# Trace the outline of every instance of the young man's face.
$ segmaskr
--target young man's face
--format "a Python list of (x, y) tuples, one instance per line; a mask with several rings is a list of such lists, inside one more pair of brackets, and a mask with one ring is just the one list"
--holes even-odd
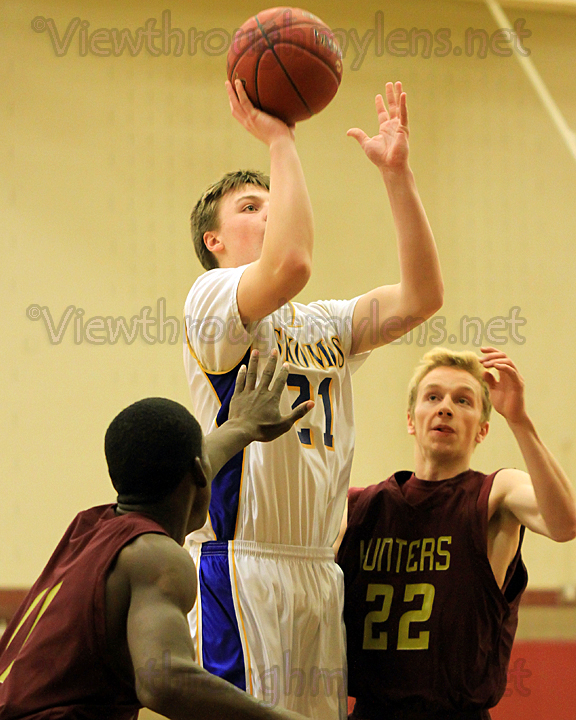
[(408, 416), (408, 432), (416, 437), (417, 450), (423, 458), (452, 460), (469, 458), (478, 443), (482, 441), (488, 431), (488, 422), (481, 423), (482, 405), (482, 389), (478, 380), (465, 370), (454, 367), (438, 367), (429, 372), (420, 382), (413, 414)]
[(257, 260), (260, 256), (265, 233), (268, 210), (269, 193), (265, 188), (254, 185), (245, 185), (237, 190), (230, 192), (221, 199), (219, 211), (219, 229), (205, 233), (204, 238), (207, 248), (217, 256), (220, 267), (237, 267)]

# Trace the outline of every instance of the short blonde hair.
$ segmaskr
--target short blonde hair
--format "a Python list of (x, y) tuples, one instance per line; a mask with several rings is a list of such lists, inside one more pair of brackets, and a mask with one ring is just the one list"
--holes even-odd
[(427, 352), (423, 357), (416, 369), (408, 387), (408, 410), (412, 418), (414, 411), (418, 390), (420, 383), (429, 372), (438, 367), (455, 367), (466, 371), (480, 383), (482, 394), (482, 411), (480, 420), (483, 424), (489, 420), (492, 407), (489, 388), (484, 378), (485, 371), (476, 354), (470, 351), (459, 352), (440, 347)]

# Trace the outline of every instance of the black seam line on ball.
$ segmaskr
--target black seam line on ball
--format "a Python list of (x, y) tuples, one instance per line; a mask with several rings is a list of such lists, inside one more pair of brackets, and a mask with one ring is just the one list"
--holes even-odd
[(257, 16), (255, 16), (255, 19), (263, 37), (268, 45), (269, 48), (273, 53), (278, 63), (284, 72), (286, 76), (293, 88), (296, 93), (311, 116), (314, 114), (301, 94), (287, 71), (284, 65), (278, 56), (274, 49), (274, 47), (270, 41), (259, 20)]

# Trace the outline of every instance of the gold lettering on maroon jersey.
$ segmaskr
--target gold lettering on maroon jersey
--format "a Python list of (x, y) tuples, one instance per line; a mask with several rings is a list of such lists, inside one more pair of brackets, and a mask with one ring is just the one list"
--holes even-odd
[[(428, 559), (428, 570), (432, 571), (434, 568), (434, 558), (435, 542), (435, 538), (424, 538), (422, 541), (422, 547), (420, 561), (420, 571), (424, 570), (425, 559)], [(431, 549), (426, 549), (429, 547)]]
[(418, 570), (418, 563), (414, 556), (414, 548), (419, 548), (421, 540), (416, 540), (411, 542), (408, 549), (408, 555), (406, 567), (406, 572), (413, 572)]
[(438, 538), (429, 537), (410, 541), (399, 538), (378, 538), (360, 539), (359, 544), (360, 569), (365, 572), (382, 571), (399, 573), (403, 572), (444, 571), (450, 568), (450, 552), (447, 546), (451, 544), (452, 536), (442, 536)]
[(396, 650), (428, 650), (430, 634), (428, 630), (413, 626), (417, 623), (425, 623), (431, 618), (435, 594), (435, 589), (432, 584), (426, 583), (406, 584), (403, 598), (394, 597), (394, 589), (392, 585), (371, 583), (367, 587), (366, 604), (378, 602), (380, 606), (366, 614), (364, 623), (363, 650), (388, 650), (388, 630), (383, 628), (383, 624), (388, 621), (393, 601), (397, 603), (409, 604), (422, 595), (421, 608), (407, 610), (399, 617)]
[(381, 605), (379, 609), (369, 612), (366, 616), (364, 626), (364, 632), (363, 649), (386, 650), (388, 646), (388, 633), (373, 626), (387, 621), (390, 613), (390, 609), (394, 590), (392, 586), (387, 584), (370, 584), (367, 588), (367, 594), (366, 598), (367, 602), (375, 601), (377, 598), (382, 597)]
[(381, 538), (378, 538), (373, 553), (372, 558), (372, 562), (369, 562), (369, 555), (372, 544), (372, 538), (370, 541), (364, 557), (363, 570), (370, 571), (374, 570), (376, 564), (378, 552), (381, 544)]
[(440, 556), (445, 558), (445, 565), (440, 565), (437, 561), (435, 568), (437, 570), (445, 570), (449, 568), (450, 562), (450, 554), (448, 550), (442, 550), (440, 545), (444, 542), (450, 545), (452, 540), (451, 536), (443, 536), (438, 539), (437, 546), (437, 554)]
[(406, 540), (403, 540), (396, 538), (395, 541), (398, 545), (398, 554), (396, 568), (396, 572), (400, 572), (400, 565), (402, 557), (402, 553), (403, 547), (404, 547), (408, 544)]

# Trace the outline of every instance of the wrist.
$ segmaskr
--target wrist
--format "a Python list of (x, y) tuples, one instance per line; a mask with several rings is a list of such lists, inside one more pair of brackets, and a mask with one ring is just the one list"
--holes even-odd
[(512, 432), (517, 433), (536, 433), (534, 425), (524, 409), (523, 411), (522, 411), (513, 417), (505, 418)]
[(269, 145), (269, 149), (271, 153), (276, 152), (282, 152), (288, 149), (295, 148), (295, 139), (287, 128), (287, 133), (275, 136), (270, 140)]
[(229, 418), (223, 427), (226, 427), (233, 437), (235, 442), (240, 446), (245, 447), (255, 439), (256, 435), (256, 425), (247, 418), (242, 416), (238, 416), (233, 418)]
[(407, 160), (406, 163), (400, 166), (394, 167), (385, 166), (379, 168), (380, 172), (385, 183), (390, 182), (398, 182), (398, 180), (403, 180), (413, 182), (414, 176)]

